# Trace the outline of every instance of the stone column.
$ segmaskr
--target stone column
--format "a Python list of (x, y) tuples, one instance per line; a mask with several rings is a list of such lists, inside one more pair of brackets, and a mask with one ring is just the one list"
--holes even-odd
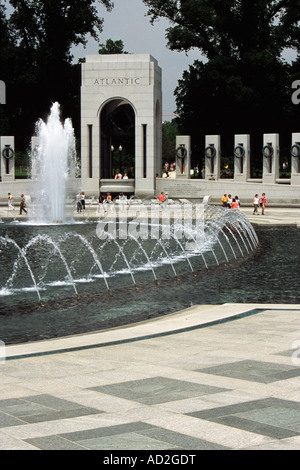
[(6, 104), (6, 86), (4, 81), (0, 80), (0, 104)]
[(262, 151), (263, 161), (263, 183), (268, 183), (275, 184), (277, 179), (279, 178), (279, 157), (280, 153), (279, 146), (279, 134), (264, 134), (263, 139), (263, 147)]
[(234, 181), (245, 182), (250, 178), (250, 135), (235, 135), (234, 142)]
[(191, 136), (176, 136), (176, 178), (186, 179), (190, 179), (191, 161)]
[(15, 161), (14, 154), (15, 150), (14, 143), (14, 136), (2, 136), (0, 138), (1, 146), (0, 144), (1, 152), (1, 176), (3, 182), (10, 181), (14, 181), (15, 177)]
[(207, 180), (212, 179), (216, 180), (220, 178), (221, 158), (220, 135), (206, 135), (205, 138), (205, 179)]

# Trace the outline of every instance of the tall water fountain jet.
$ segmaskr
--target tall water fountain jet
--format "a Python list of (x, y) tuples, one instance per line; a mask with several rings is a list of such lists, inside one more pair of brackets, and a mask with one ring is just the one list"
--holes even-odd
[(74, 131), (71, 120), (67, 119), (62, 123), (60, 117), (60, 106), (56, 101), (52, 106), (49, 117), (45, 123), (41, 118), (36, 124), (37, 138), (37, 145), (33, 151), (32, 160), (32, 178), (33, 182), (31, 195), (33, 202), (31, 214), (34, 218), (40, 222), (47, 223), (63, 223), (66, 219), (66, 203), (68, 187), (68, 183), (75, 179), (76, 157)]

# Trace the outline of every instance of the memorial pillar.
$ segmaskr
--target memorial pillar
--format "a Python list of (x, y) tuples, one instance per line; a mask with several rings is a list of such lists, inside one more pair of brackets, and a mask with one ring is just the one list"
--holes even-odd
[(1, 167), (0, 171), (3, 182), (8, 181), (14, 181), (15, 177), (15, 161), (14, 154), (15, 156), (14, 141), (14, 136), (2, 136), (0, 139), (1, 145), (0, 143), (1, 153)]
[(220, 178), (221, 158), (220, 139), (220, 135), (206, 135), (205, 138), (205, 179), (207, 180), (212, 179), (216, 180)]
[(277, 179), (279, 178), (279, 156), (280, 152), (279, 147), (279, 134), (264, 134), (263, 139), (263, 147), (262, 151), (263, 161), (263, 183), (268, 183), (275, 184)]
[(190, 178), (191, 162), (191, 136), (176, 136), (176, 178), (186, 179)]
[(250, 177), (250, 135), (235, 135), (234, 142), (234, 181), (246, 182)]

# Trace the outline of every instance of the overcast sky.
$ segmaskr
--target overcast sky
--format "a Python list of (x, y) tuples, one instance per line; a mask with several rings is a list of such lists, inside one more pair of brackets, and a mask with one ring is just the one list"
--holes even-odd
[[(147, 10), (142, 0), (113, 0), (115, 6), (112, 12), (108, 13), (103, 7), (99, 7), (99, 16), (104, 17), (104, 30), (100, 37), (100, 42), (104, 44), (108, 38), (115, 41), (121, 39), (124, 44), (124, 50), (129, 53), (136, 53), (151, 54), (157, 61), (162, 70), (163, 90), (163, 114), (167, 115), (175, 112), (175, 101), (173, 93), (184, 70), (187, 70), (189, 65), (193, 63), (195, 59), (200, 57), (199, 52), (191, 52), (187, 58), (185, 52), (180, 52), (170, 51), (166, 46), (165, 31), (169, 24), (166, 20), (162, 19), (156, 22), (153, 27), (150, 23), (150, 17), (145, 17)], [(83, 57), (87, 54), (98, 54), (98, 44), (94, 40), (90, 40), (86, 49), (78, 48), (73, 52), (75, 57)]]

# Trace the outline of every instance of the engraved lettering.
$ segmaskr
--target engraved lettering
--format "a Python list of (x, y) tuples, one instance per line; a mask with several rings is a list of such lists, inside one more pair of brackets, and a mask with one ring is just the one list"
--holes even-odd
[(96, 78), (93, 83), (93, 85), (97, 86), (102, 86), (127, 85), (140, 85), (141, 81), (140, 77), (135, 78), (133, 77), (127, 78), (129, 77), (120, 77), (116, 78)]

